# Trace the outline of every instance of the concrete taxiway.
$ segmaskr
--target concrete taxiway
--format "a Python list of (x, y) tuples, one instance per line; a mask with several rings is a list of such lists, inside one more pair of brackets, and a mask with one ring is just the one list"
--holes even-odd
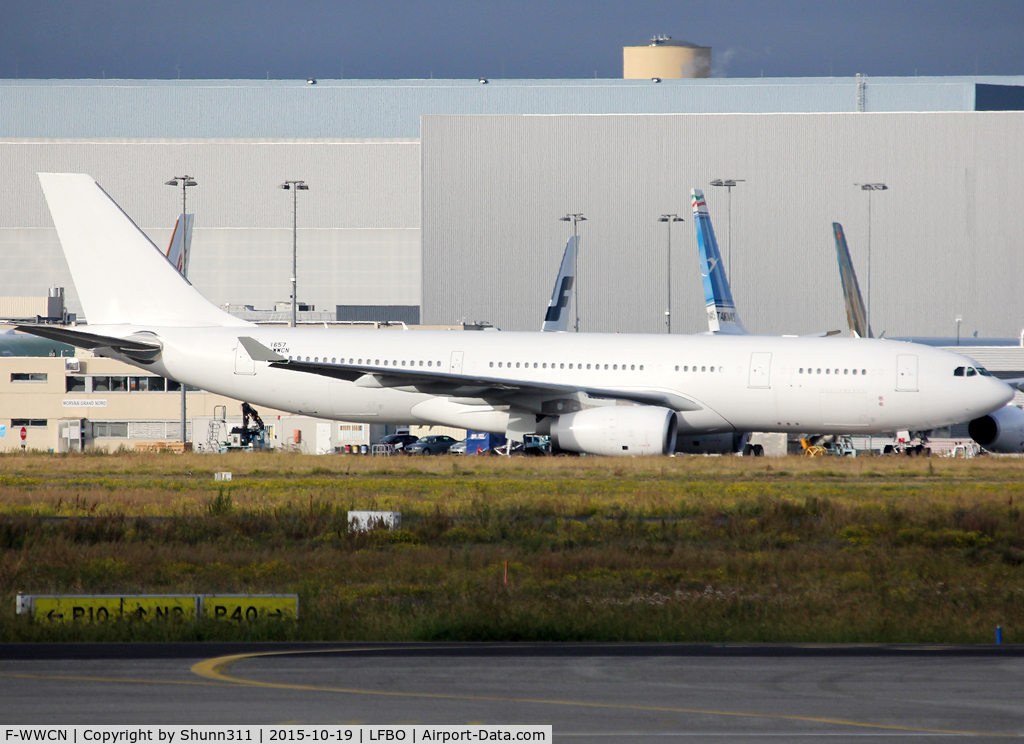
[(875, 738), (998, 738), (1024, 736), (1024, 647), (841, 647), (546, 644), (290, 644), (218, 644), (69, 645), (0, 646), (0, 720), (7, 723), (94, 724), (268, 724), (291, 723), (552, 724), (556, 740), (615, 742), (682, 741), (750, 742), (758, 739), (842, 742)]

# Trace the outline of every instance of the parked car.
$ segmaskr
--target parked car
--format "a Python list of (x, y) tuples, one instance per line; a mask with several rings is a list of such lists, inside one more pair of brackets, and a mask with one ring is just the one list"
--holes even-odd
[(419, 440), (406, 446), (403, 451), (408, 454), (434, 455), (447, 453), (449, 449), (456, 441), (452, 437), (444, 435), (431, 435), (419, 439)]
[(465, 455), (467, 450), (467, 440), (463, 439), (452, 444), (448, 450), (448, 454), (457, 455)]
[(408, 445), (418, 441), (418, 437), (408, 434), (392, 434), (386, 436), (379, 440), (379, 444), (390, 445), (397, 451), (403, 451)]

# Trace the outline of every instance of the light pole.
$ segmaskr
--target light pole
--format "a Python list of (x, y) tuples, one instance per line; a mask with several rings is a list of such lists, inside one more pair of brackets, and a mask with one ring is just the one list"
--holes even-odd
[(671, 228), (672, 222), (682, 222), (685, 220), (674, 213), (671, 214), (662, 214), (658, 219), (659, 222), (665, 222), (667, 226), (667, 308), (665, 313), (666, 319), (667, 333), (671, 335)]
[(293, 191), (293, 241), (292, 270), (291, 283), (292, 287), (291, 296), (291, 318), (290, 327), (296, 327), (297, 319), (297, 290), (296, 286), (297, 282), (297, 192), (300, 190), (308, 190), (308, 187), (303, 180), (287, 180), (279, 186), (280, 189)]
[(960, 346), (961, 328), (962, 320), (962, 316), (957, 315), (955, 319), (957, 330), (957, 346)]
[[(186, 175), (181, 176), (176, 176), (165, 182), (165, 185), (176, 187), (180, 185), (182, 189), (182, 220), (181, 229), (185, 231), (186, 198), (187, 188), (198, 185), (192, 176)], [(181, 422), (181, 439), (183, 446), (187, 442), (186, 395), (186, 384), (179, 380), (180, 388)], [(184, 272), (185, 264), (182, 264)], [(181, 247), (184, 249), (184, 242)], [(184, 240), (184, 231), (182, 234)]]
[(730, 282), (734, 279), (731, 270), (731, 192), (732, 188), (745, 181), (745, 179), (715, 179), (709, 183), (715, 187), (726, 187), (728, 192), (727, 209), (727, 275)]
[(579, 324), (580, 316), (579, 303), (580, 291), (578, 266), (579, 262), (578, 223), (588, 219), (581, 213), (569, 213), (559, 220), (568, 222), (571, 221), (573, 226), (574, 245), (575, 249), (574, 258), (574, 281), (573, 279), (574, 293), (575, 323), (574, 331), (579, 333)]
[(868, 330), (871, 330), (871, 279), (872, 275), (871, 270), (871, 196), (874, 191), (883, 191), (889, 189), (885, 183), (860, 183), (854, 184), (860, 187), (862, 191), (866, 191), (868, 195), (868, 221), (867, 244), (867, 319)]

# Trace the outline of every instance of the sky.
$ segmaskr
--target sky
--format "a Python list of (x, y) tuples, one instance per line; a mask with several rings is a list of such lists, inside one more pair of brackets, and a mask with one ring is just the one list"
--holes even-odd
[(0, 78), (268, 78), (276, 79), (335, 78), (622, 78), (622, 46), (640, 45), (658, 33), (713, 48), (713, 75), (727, 77), (973, 75), (1024, 75), (1024, 0), (779, 0), (640, 1), (580, 0), (449, 0), (443, 3), (420, 0), (252, 0), (248, 2), (124, 0), (7, 0), (0, 15)]

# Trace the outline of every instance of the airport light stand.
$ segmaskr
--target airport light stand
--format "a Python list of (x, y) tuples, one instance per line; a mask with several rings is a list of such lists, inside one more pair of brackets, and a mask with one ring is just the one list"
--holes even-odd
[(301, 180), (287, 180), (279, 186), (280, 189), (293, 191), (293, 240), (291, 288), (291, 318), (290, 327), (296, 327), (297, 323), (297, 192), (300, 190), (308, 190), (309, 187)]
[(727, 276), (731, 283), (734, 278), (731, 269), (731, 192), (732, 188), (745, 181), (745, 179), (714, 179), (709, 185), (716, 187), (726, 187), (728, 193), (727, 208)]
[[(186, 200), (187, 188), (197, 185), (197, 181), (191, 176), (187, 175), (176, 176), (164, 183), (173, 187), (181, 186), (182, 190), (182, 230), (185, 229)], [(186, 412), (187, 408), (186, 387), (184, 382), (179, 381), (180, 386), (181, 420), (181, 439), (183, 448), (187, 441), (187, 416)], [(183, 266), (183, 277), (185, 270)]]
[(866, 312), (868, 329), (872, 329), (871, 320), (871, 281), (872, 277), (871, 266), (871, 225), (872, 221), (871, 202), (871, 196), (874, 191), (881, 191), (888, 190), (888, 186), (884, 183), (858, 183), (857, 186), (868, 193), (867, 252), (867, 305)]
[(662, 214), (657, 221), (667, 223), (667, 308), (665, 313), (666, 321), (667, 333), (671, 335), (671, 287), (672, 283), (671, 260), (671, 227), (673, 222), (682, 222), (685, 220), (679, 217), (678, 214), (673, 213), (671, 214)]
[(579, 259), (579, 247), (577, 226), (579, 222), (588, 220), (582, 213), (569, 213), (558, 220), (563, 221), (571, 221), (573, 225), (573, 231), (575, 251), (574, 258), (574, 278), (573, 282), (574, 292), (573, 291), (575, 314), (575, 319), (574, 332), (579, 332), (579, 322), (580, 318), (579, 301), (579, 273), (578, 269)]

